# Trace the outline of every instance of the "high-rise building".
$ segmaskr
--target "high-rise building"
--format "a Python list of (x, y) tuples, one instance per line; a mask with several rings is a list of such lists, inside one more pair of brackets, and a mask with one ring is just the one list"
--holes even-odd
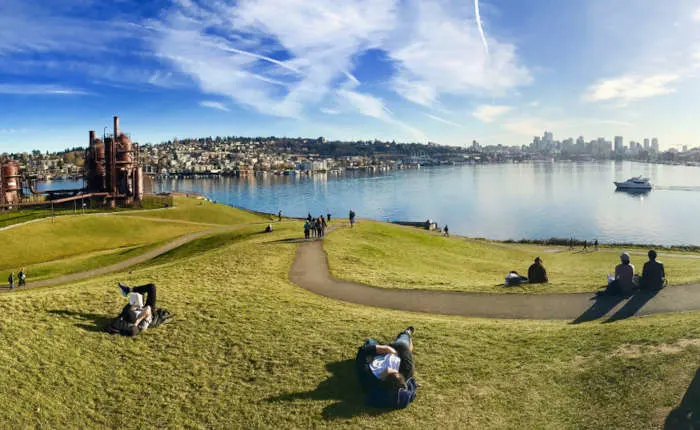
[(649, 138), (645, 138), (643, 142), (644, 144), (644, 150), (648, 151), (650, 149), (650, 145)]
[(658, 138), (654, 137), (651, 141), (651, 150), (654, 152), (658, 153), (659, 151), (659, 147)]
[(614, 139), (614, 149), (615, 153), (620, 154), (624, 153), (624, 148), (623, 137), (621, 136), (615, 136)]
[(551, 144), (553, 141), (553, 133), (551, 132), (545, 131), (544, 134), (543, 139), (543, 143), (547, 144)]

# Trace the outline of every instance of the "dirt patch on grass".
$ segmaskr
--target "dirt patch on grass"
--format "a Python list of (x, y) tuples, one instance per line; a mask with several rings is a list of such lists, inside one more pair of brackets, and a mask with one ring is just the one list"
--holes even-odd
[(652, 354), (679, 354), (689, 347), (696, 346), (700, 346), (700, 339), (682, 339), (674, 343), (669, 344), (649, 345), (628, 344), (622, 345), (614, 352), (613, 351), (612, 356), (617, 356), (629, 358), (639, 358), (645, 355)]

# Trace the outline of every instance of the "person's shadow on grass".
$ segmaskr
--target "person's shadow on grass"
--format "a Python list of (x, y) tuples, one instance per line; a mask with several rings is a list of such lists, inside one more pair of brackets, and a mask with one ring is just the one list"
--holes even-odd
[(90, 322), (89, 324), (81, 323), (76, 323), (75, 326), (84, 330), (94, 332), (104, 332), (107, 324), (113, 319), (107, 316), (97, 314), (80, 312), (65, 310), (49, 310), (48, 313), (73, 319), (77, 318), (84, 322)]
[(338, 400), (324, 409), (322, 415), (325, 420), (345, 419), (360, 415), (381, 415), (389, 410), (373, 408), (365, 405), (363, 393), (357, 379), (355, 363), (354, 358), (327, 364), (326, 368), (332, 375), (322, 382), (312, 391), (293, 393), (267, 398), (267, 402), (291, 402), (297, 400)]
[(680, 405), (670, 412), (665, 421), (664, 430), (688, 430), (700, 428), (700, 369), (698, 369), (683, 398)]

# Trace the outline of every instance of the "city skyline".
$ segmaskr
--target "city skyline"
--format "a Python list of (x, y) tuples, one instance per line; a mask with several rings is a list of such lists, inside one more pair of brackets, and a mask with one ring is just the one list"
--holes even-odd
[(545, 128), (561, 136), (627, 136), (624, 145), (658, 137), (661, 150), (697, 146), (700, 126), (694, 101), (700, 89), (697, 77), (700, 66), (700, 9), (696, 3), (684, 0), (643, 5), (631, 0), (616, 2), (574, 0), (560, 4), (538, 0), (518, 3), (435, 1), (356, 0), (333, 6), (328, 2), (259, 0), (244, 3), (161, 0), (145, 3), (129, 0), (107, 4), (82, 0), (24, 2), (7, 0), (0, 7), (0, 146), (0, 151), (56, 150), (85, 144), (85, 130), (120, 114), (136, 141), (157, 143), (174, 138), (224, 135), (325, 137), (334, 140), (379, 140), (467, 145), (474, 139), (485, 145), (524, 146)]

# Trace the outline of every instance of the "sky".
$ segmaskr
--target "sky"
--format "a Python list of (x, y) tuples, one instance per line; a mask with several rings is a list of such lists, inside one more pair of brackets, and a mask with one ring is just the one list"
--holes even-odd
[(313, 137), (347, 140), (376, 139), (468, 146), (475, 139), (482, 144), (525, 145), (548, 129), (559, 139), (582, 135), (587, 139), (620, 135), (627, 141), (658, 137), (661, 148), (700, 145), (700, 2), (685, 0), (459, 0), (236, 0), (111, 0), (1, 0), (0, 5), (0, 151), (54, 150), (86, 145), (90, 128), (102, 134), (118, 114), (124, 131), (139, 143), (155, 143), (175, 138), (223, 135)]

